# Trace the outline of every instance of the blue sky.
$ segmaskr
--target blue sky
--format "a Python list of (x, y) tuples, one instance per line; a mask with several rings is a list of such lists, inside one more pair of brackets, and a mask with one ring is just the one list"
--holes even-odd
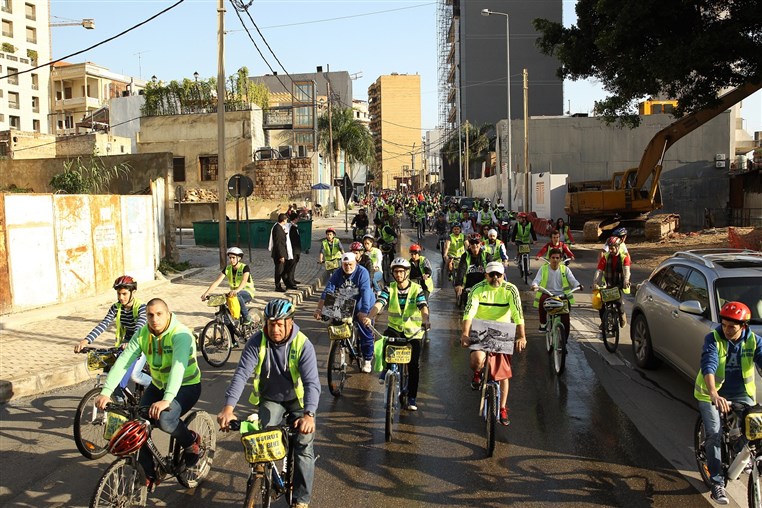
[[(289, 73), (312, 72), (317, 65), (329, 66), (332, 71), (346, 70), (351, 74), (362, 73), (353, 83), (355, 99), (367, 99), (367, 88), (380, 75), (395, 72), (421, 75), (422, 109), (422, 126), (427, 129), (437, 125), (436, 1), (427, 0), (255, 0), (249, 11), (278, 58)], [(191, 78), (196, 71), (203, 77), (217, 76), (217, 0), (186, 0), (182, 4), (143, 26), (111, 42), (69, 60), (74, 63), (87, 60), (117, 72), (149, 79), (153, 74), (163, 80)], [(95, 18), (96, 30), (86, 30), (80, 27), (52, 27), (53, 58), (59, 58), (97, 43), (122, 31), (173, 5), (175, 1), (145, 0), (50, 0), (53, 21)], [(242, 66), (247, 66), (251, 75), (271, 73), (245, 32), (230, 3), (226, 0), (225, 72), (229, 75)], [(589, 82), (565, 83), (564, 111), (570, 103), (573, 112), (591, 111), (595, 101), (606, 96), (600, 88)], [(762, 130), (762, 91), (744, 102), (743, 114), (747, 131)], [(242, 17), (269, 63), (280, 74), (284, 73), (259, 37), (244, 12)], [(574, 0), (563, 0), (564, 22), (569, 25), (575, 21)]]

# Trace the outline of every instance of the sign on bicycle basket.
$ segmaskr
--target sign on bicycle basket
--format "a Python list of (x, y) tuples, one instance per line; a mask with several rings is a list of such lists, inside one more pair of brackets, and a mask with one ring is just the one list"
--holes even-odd
[(265, 463), (282, 459), (286, 456), (287, 444), (284, 432), (279, 428), (261, 431), (246, 434), (241, 437), (241, 441), (243, 445), (246, 459), (249, 463)]
[(478, 350), (488, 352), (506, 354), (512, 354), (514, 350), (515, 337), (516, 331), (516, 324), (474, 319), (471, 326), (469, 337), (471, 345), (468, 347), (472, 350)]
[(758, 406), (753, 406), (745, 416), (744, 421), (744, 433), (749, 440), (752, 441), (762, 439), (762, 409)]
[(519, 244), (518, 247), (518, 252), (521, 254), (528, 254), (530, 251), (530, 245), (528, 244)]
[(227, 296), (223, 294), (211, 295), (207, 300), (207, 306), (212, 307), (218, 307), (222, 305), (226, 305), (227, 301)]
[(616, 301), (620, 299), (620, 291), (618, 287), (613, 287), (609, 288), (601, 289), (600, 292), (601, 298), (603, 302), (607, 302)]
[(108, 412), (106, 415), (106, 424), (104, 428), (103, 436), (105, 440), (110, 440), (128, 419), (127, 417), (121, 414), (112, 412)]
[(407, 364), (411, 362), (412, 346), (408, 345), (387, 345), (385, 351), (385, 362), (391, 364)]
[(328, 325), (329, 340), (342, 340), (350, 338), (352, 334), (351, 326), (347, 323), (343, 323), (338, 325)]
[[(356, 301), (355, 296), (358, 295), (340, 291), (326, 294), (324, 306), (322, 309), (321, 315), (326, 318), (338, 320), (353, 318)], [(357, 292), (356, 288), (350, 288)]]
[(327, 258), (324, 262), (325, 269), (329, 271), (330, 271), (334, 270), (338, 268), (340, 264), (340, 260), (339, 259), (331, 260), (327, 260)]

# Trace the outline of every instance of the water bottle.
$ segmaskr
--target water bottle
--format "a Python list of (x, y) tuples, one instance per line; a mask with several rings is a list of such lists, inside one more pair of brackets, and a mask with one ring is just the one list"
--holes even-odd
[(737, 480), (745, 467), (748, 464), (751, 453), (749, 446), (744, 446), (742, 450), (738, 453), (728, 469), (728, 478), (732, 480)]

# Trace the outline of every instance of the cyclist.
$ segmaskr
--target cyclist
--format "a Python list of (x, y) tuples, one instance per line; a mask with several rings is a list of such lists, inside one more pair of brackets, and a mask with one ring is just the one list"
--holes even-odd
[(201, 296), (202, 301), (206, 300), (210, 292), (214, 291), (223, 280), (227, 279), (229, 290), (228, 296), (237, 296), (241, 312), (241, 318), (245, 324), (251, 323), (251, 320), (246, 303), (252, 301), (255, 290), (251, 276), (250, 267), (241, 261), (243, 256), (243, 251), (237, 247), (230, 247), (227, 251), (227, 255), (229, 262), (218, 277)]
[(574, 240), (572, 236), (570, 227), (566, 224), (563, 218), (559, 217), (556, 221), (554, 228), (555, 230), (559, 231), (560, 235), (561, 242), (571, 245), (574, 244)]
[(351, 225), (353, 228), (353, 239), (357, 240), (361, 238), (366, 234), (369, 224), (369, 218), (366, 212), (366, 208), (360, 208), (357, 215), (352, 219)]
[(311, 497), (315, 465), (314, 447), (315, 417), (321, 390), (315, 351), (313, 345), (294, 321), (295, 306), (287, 299), (273, 299), (264, 308), (265, 327), (247, 342), (225, 396), (225, 405), (216, 417), (221, 429), (228, 430), (230, 421), (235, 419), (234, 409), (251, 378), (253, 387), (249, 402), (258, 408), (259, 420), (262, 428), (279, 425), (286, 415), (288, 424), (293, 426), (298, 432), (295, 445), (294, 498), (294, 507), (307, 508)]
[[(612, 236), (607, 241), (608, 251), (604, 252), (600, 258), (597, 267), (594, 278), (593, 287), (597, 289), (601, 287), (619, 287), (624, 294), (629, 294), (630, 282), (630, 272), (631, 262), (629, 254), (620, 250), (622, 243), (620, 237)], [(622, 306), (621, 294), (620, 299), (616, 304), (619, 315), (620, 327), (626, 326), (626, 315)], [(603, 314), (605, 306), (600, 308), (599, 313), (601, 320), (600, 330), (603, 330)]]
[[(188, 429), (180, 417), (191, 410), (201, 395), (201, 373), (196, 358), (196, 343), (192, 332), (180, 322), (176, 315), (171, 313), (163, 300), (155, 298), (146, 303), (147, 325), (142, 327), (114, 364), (95, 403), (102, 410), (111, 401), (110, 397), (131, 363), (141, 354), (145, 354), (150, 369), (151, 383), (146, 389), (140, 401), (140, 406), (150, 406), (148, 415), (152, 423), (171, 435), (183, 449), (184, 467), (193, 467), (199, 460), (201, 435)], [(148, 488), (151, 492), (157, 484), (152, 456), (147, 449), (141, 448), (137, 458), (144, 471)]]
[(491, 255), (493, 260), (500, 260), (507, 265), (508, 257), (506, 252), (504, 243), (497, 238), (497, 231), (494, 229), (489, 229), (483, 243), (483, 248), (487, 253)]
[[(502, 263), (494, 261), (487, 264), (485, 280), (474, 286), (467, 303), (463, 321), (463, 330), (461, 338), (461, 345), (467, 348), (470, 344), (470, 329), (474, 319), (516, 324), (515, 348), (520, 353), (527, 345), (520, 295), (516, 286), (504, 280), (504, 268)], [(512, 376), (511, 365), (511, 354), (493, 354), (490, 358), (490, 377), (500, 383), (499, 421), (504, 425), (509, 425), (507, 401), (509, 389), (509, 380)], [(484, 351), (470, 351), (470, 366), (473, 371), (471, 389), (478, 389), (481, 382), (481, 373), (487, 357)]]
[(416, 244), (412, 244), (409, 249), (411, 270), (409, 275), (410, 280), (420, 285), (427, 300), (433, 290), (432, 267), (428, 259), (421, 254), (422, 249), (420, 245)]
[(460, 222), (463, 233), (467, 236), (475, 232), (474, 225), (473, 221), (468, 211), (463, 210), (461, 216)]
[(706, 433), (705, 450), (711, 483), (711, 498), (719, 504), (729, 504), (725, 491), (720, 450), (721, 430), (719, 412), (728, 413), (731, 409), (731, 402), (743, 403), (750, 406), (756, 404), (755, 367), (762, 368), (762, 340), (749, 329), (748, 323), (751, 317), (750, 308), (741, 302), (732, 301), (724, 303), (720, 311), (721, 325), (705, 336), (702, 351), (700, 368), (695, 381), (694, 395), (697, 400)]
[(451, 233), (445, 242), (443, 249), (447, 257), (447, 265), (448, 273), (452, 276), (454, 264), (454, 259), (460, 259), (465, 250), (465, 236), (461, 231), (461, 225), (457, 222), (452, 224), (451, 229)]
[(512, 219), (512, 214), (506, 209), (504, 204), (501, 202), (497, 204), (497, 209), (494, 213), (497, 225), (499, 226), (501, 239), (503, 243), (508, 243), (510, 236), (511, 223)]
[(487, 264), (492, 261), (492, 256), (482, 249), (481, 236), (477, 233), (472, 233), (468, 238), (468, 248), (461, 258), (454, 280), (456, 296), (460, 297), (464, 290), (468, 290), (478, 283), (484, 280), (485, 269)]
[[(440, 242), (445, 242), (447, 236), (448, 224), (445, 216), (443, 213), (439, 213), (436, 220), (434, 224), (434, 231), (437, 236), (437, 249), (440, 250)], [(444, 255), (444, 252), (441, 253)]]
[[(90, 331), (87, 336), (75, 345), (74, 352), (78, 353), (86, 346), (93, 343), (96, 338), (109, 328), (111, 324), (115, 322), (115, 340), (114, 347), (125, 348), (127, 344), (137, 332), (141, 328), (146, 325), (146, 305), (134, 297), (137, 290), (137, 281), (127, 274), (115, 279), (113, 286), (117, 295), (117, 302), (112, 304), (103, 320)], [(131, 380), (146, 387), (150, 382), (150, 377), (142, 372), (146, 357), (141, 357), (130, 367), (119, 385), (118, 394)]]
[(447, 222), (451, 224), (457, 222), (459, 223), (461, 215), (458, 210), (458, 206), (456, 202), (452, 201), (449, 205), (449, 209), (447, 212)]
[[(628, 233), (627, 229), (623, 227), (619, 227), (621, 228), (614, 229), (612, 233), (612, 237), (618, 237), (621, 241), (619, 248), (621, 252), (628, 254), (628, 249), (625, 243)], [(603, 253), (608, 252), (609, 248), (608, 243), (605, 243), (603, 247)]]
[[(546, 332), (547, 314), (544, 308), (543, 304), (548, 297), (548, 295), (537, 290), (539, 286), (543, 287), (552, 293), (557, 296), (561, 295), (580, 285), (569, 267), (561, 263), (562, 253), (558, 248), (552, 248), (549, 252), (549, 264), (544, 264), (539, 270), (532, 283), (532, 289), (536, 292), (533, 306), (539, 310), (539, 331)], [(567, 339), (570, 329), (570, 314), (561, 314), (561, 319), (565, 329), (565, 334)], [(574, 303), (573, 297), (570, 293), (569, 300), (570, 305)]]
[(416, 412), (418, 408), (416, 402), (420, 372), (420, 359), (422, 332), (416, 332), (422, 327), (426, 329), (430, 328), (429, 313), (426, 297), (422, 288), (418, 283), (410, 281), (411, 263), (400, 257), (392, 261), (391, 269), (394, 280), (389, 286), (382, 291), (370, 312), (369, 316), (365, 318), (364, 324), (369, 327), (371, 322), (384, 307), (388, 306), (388, 326), (383, 335), (394, 337), (405, 337), (413, 339), (410, 343), (412, 347), (411, 360), (408, 366), (409, 372), (408, 387), (408, 403), (406, 409)]
[(528, 215), (524, 212), (518, 213), (518, 221), (513, 229), (511, 236), (511, 240), (517, 247), (517, 261), (518, 259), (518, 244), (532, 244), (537, 240), (536, 233), (532, 225), (528, 220)]
[(480, 228), (482, 228), (485, 226), (490, 226), (497, 223), (496, 217), (490, 209), (490, 201), (485, 199), (482, 203), (482, 209), (478, 211), (476, 221)]
[(380, 285), (383, 278), (382, 266), (383, 256), (381, 250), (374, 246), (375, 239), (371, 234), (366, 234), (363, 238), (362, 242), (365, 250), (366, 255), (370, 257), (373, 269), (371, 278), (372, 286), (375, 292), (380, 291)]
[(374, 272), (372, 260), (370, 258), (365, 252), (363, 244), (357, 241), (350, 243), (350, 250), (356, 257), (358, 265), (364, 267), (368, 272), (372, 280), (372, 275)]
[(549, 242), (539, 250), (536, 256), (538, 260), (543, 256), (549, 260), (551, 250), (556, 249), (561, 251), (562, 255), (562, 259), (568, 259), (575, 260), (575, 257), (566, 244), (561, 241), (561, 233), (557, 230), (552, 230), (551, 235), (550, 242)]
[(322, 310), (325, 304), (325, 298), (327, 294), (335, 292), (356, 300), (354, 312), (354, 320), (357, 325), (360, 336), (360, 346), (364, 360), (362, 371), (367, 373), (371, 372), (372, 366), (371, 361), (373, 357), (373, 338), (371, 330), (362, 324), (368, 313), (375, 302), (375, 297), (370, 284), (370, 276), (365, 268), (358, 266), (355, 256), (350, 253), (342, 255), (341, 263), (341, 270), (337, 269), (328, 281), (315, 310), (314, 315), (315, 319), (321, 320)]
[(416, 228), (421, 228), (422, 232), (425, 233), (425, 223), (427, 212), (426, 207), (423, 196), (421, 196), (417, 202), (413, 211), (414, 222)]
[[(336, 238), (336, 230), (332, 227), (327, 228), (325, 233), (326, 237), (321, 242), (321, 250), (318, 257), (318, 263), (322, 264), (327, 261), (333, 263), (338, 262), (344, 252), (343, 246), (338, 238)], [(333, 271), (333, 268), (328, 271)]]

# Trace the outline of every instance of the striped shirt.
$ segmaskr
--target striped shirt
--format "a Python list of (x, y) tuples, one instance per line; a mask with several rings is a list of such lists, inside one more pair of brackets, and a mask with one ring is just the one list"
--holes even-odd
[(524, 324), (523, 314), (519, 291), (515, 285), (504, 281), (499, 287), (493, 287), (485, 280), (475, 285), (470, 294), (465, 310), (463, 320), (480, 319), (490, 321), (512, 323), (519, 325)]
[[(121, 326), (125, 328), (126, 332), (123, 343), (129, 341), (138, 330), (147, 324), (147, 321), (145, 304), (141, 304), (139, 308), (137, 322), (134, 321), (132, 308), (128, 310), (122, 306), (122, 311), (120, 319)], [(117, 304), (113, 303), (103, 320), (86, 336), (86, 340), (91, 343), (100, 335), (104, 332), (115, 322), (117, 310)]]

